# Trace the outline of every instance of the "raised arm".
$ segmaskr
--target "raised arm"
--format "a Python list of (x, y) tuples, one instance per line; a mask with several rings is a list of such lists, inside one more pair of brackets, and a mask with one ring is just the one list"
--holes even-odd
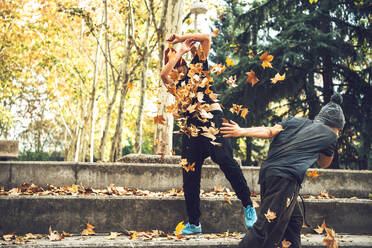
[(282, 126), (277, 124), (273, 127), (260, 127), (242, 128), (236, 123), (235, 122), (230, 120), (231, 123), (222, 123), (223, 127), (221, 129), (221, 133), (226, 134), (222, 136), (225, 137), (236, 137), (245, 136), (259, 138), (264, 138), (266, 139), (274, 137), (282, 130), (283, 130)]
[(196, 42), (190, 39), (184, 42), (174, 56), (170, 58), (170, 59), (167, 64), (166, 63), (162, 69), (161, 76), (161, 78), (166, 87), (168, 87), (171, 82), (168, 76), (170, 73), (174, 68), (177, 63), (181, 58), (184, 54), (191, 50), (191, 49), (195, 43)]
[(172, 34), (168, 40), (167, 41), (172, 44), (183, 42), (186, 40), (190, 39), (200, 43), (203, 49), (204, 57), (207, 58), (209, 54), (210, 49), (211, 37), (209, 34), (195, 33), (194, 34), (190, 34), (180, 35)]

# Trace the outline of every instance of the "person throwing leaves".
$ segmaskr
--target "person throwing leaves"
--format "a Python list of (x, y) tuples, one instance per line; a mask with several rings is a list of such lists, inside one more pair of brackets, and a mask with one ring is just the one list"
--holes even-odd
[[(202, 165), (205, 159), (210, 156), (214, 162), (218, 164), (242, 203), (245, 215), (244, 220), (246, 227), (252, 227), (257, 217), (250, 198), (251, 194), (240, 167), (233, 157), (233, 150), (229, 139), (222, 137), (219, 131), (223, 121), (223, 113), (217, 98), (217, 94), (210, 73), (207, 59), (210, 49), (211, 38), (209, 34), (193, 34), (179, 35), (173, 34), (168, 38), (169, 47), (165, 52), (164, 60), (165, 64), (161, 73), (162, 80), (169, 92), (175, 96), (176, 104), (168, 107), (178, 121), (182, 137), (182, 149), (183, 185), (187, 213), (189, 221), (181, 231), (182, 235), (196, 234), (202, 232), (200, 221), (201, 214), (200, 207), (200, 186)], [(190, 52), (192, 56), (192, 60), (188, 66), (182, 56)], [(173, 49), (172, 44), (182, 43), (178, 50)]]
[(345, 123), (344, 115), (340, 105), (342, 101), (342, 95), (334, 94), (329, 103), (324, 106), (313, 121), (305, 118), (289, 117), (273, 127), (262, 127), (242, 128), (234, 122), (228, 123), (223, 123), (221, 130), (225, 137), (237, 137), (244, 136), (260, 138), (274, 138), (270, 146), (267, 158), (260, 167), (259, 179), (261, 198), (260, 214), (257, 221), (252, 228), (248, 230), (238, 247), (259, 248), (291, 247), (296, 248), (301, 247), (300, 231), (302, 227), (303, 219), (297, 199), (301, 184), (307, 169), (317, 161), (322, 168), (327, 168), (333, 160), (333, 152), (336, 147), (338, 133), (343, 127)]

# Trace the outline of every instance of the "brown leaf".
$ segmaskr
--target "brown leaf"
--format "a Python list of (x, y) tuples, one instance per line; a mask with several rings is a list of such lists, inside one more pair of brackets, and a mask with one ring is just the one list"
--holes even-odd
[(291, 244), (291, 242), (284, 240), (282, 242), (282, 248), (289, 248)]
[(226, 197), (224, 198), (231, 206), (232, 204), (230, 198)]
[(51, 228), (51, 227), (50, 225), (48, 239), (52, 241), (59, 241), (63, 239), (64, 237), (57, 232), (59, 231), (54, 230), (54, 232)]
[(219, 32), (219, 29), (215, 29), (213, 32), (213, 34), (216, 38)]
[(321, 226), (318, 225), (317, 228), (314, 229), (315, 232), (319, 234), (322, 234), (326, 227), (325, 221), (324, 219)]
[(164, 125), (165, 121), (164, 116), (163, 115), (159, 115), (155, 117), (154, 118), (154, 122), (161, 125)]
[(258, 81), (259, 83), (259, 80), (256, 76), (254, 71), (252, 69), (250, 72), (246, 72), (247, 78), (246, 77), (246, 82), (250, 83), (249, 82), (252, 84), (253, 87)]
[(325, 229), (326, 231), (326, 236), (323, 240), (323, 244), (327, 246), (329, 248), (338, 248), (338, 243), (335, 239), (336, 234), (334, 230), (326, 227)]
[(267, 50), (266, 52), (259, 57), (262, 62), (262, 66), (265, 70), (266, 67), (268, 67), (272, 68), (272, 66), (270, 62), (273, 60), (274, 56), (268, 54)]

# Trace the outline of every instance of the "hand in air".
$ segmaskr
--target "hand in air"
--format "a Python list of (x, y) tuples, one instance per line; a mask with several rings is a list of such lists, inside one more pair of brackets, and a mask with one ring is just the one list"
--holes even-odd
[(175, 34), (172, 34), (166, 41), (170, 43), (171, 44), (176, 44), (181, 42), (183, 41), (179, 38), (181, 37)]
[(192, 39), (188, 39), (184, 41), (180, 48), (180, 52), (181, 51), (184, 53), (191, 51), (192, 47), (195, 45), (196, 41)]
[(221, 124), (224, 126), (220, 128), (222, 134), (224, 134), (223, 137), (238, 137), (243, 136), (243, 130), (238, 124), (231, 120), (230, 119), (230, 123), (226, 122)]

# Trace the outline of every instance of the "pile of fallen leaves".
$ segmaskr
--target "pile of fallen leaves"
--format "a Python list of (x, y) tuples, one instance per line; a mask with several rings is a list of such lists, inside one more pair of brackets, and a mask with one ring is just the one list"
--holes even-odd
[(336, 234), (334, 230), (326, 226), (325, 220), (324, 219), (322, 225), (317, 227), (314, 231), (319, 234), (323, 234), (325, 231), (325, 236), (323, 240), (323, 244), (325, 245), (329, 248), (338, 248), (338, 242), (335, 240)]

